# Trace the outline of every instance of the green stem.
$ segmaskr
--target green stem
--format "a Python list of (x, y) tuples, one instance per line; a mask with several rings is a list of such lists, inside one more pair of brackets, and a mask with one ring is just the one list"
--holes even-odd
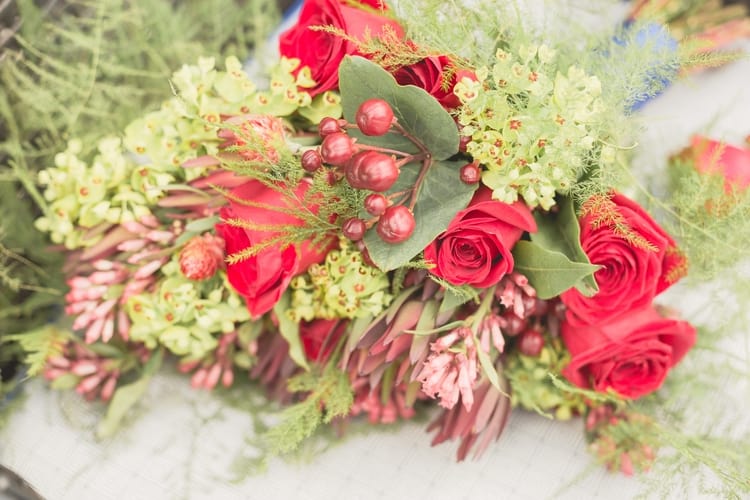
[(497, 286), (497, 284), (486, 289), (485, 294), (479, 307), (472, 316), (471, 329), (475, 337), (478, 335), (479, 329), (484, 319), (491, 308)]

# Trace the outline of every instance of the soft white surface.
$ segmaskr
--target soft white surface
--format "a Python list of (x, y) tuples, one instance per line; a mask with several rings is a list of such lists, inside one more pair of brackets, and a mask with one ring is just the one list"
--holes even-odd
[[(26, 385), (28, 398), (0, 434), (0, 462), (17, 471), (49, 499), (201, 499), (206, 498), (293, 499), (450, 499), (633, 498), (641, 488), (637, 481), (593, 467), (586, 451), (580, 422), (558, 423), (524, 412), (514, 412), (504, 435), (478, 462), (454, 463), (455, 446), (448, 443), (432, 449), (423, 424), (408, 424), (393, 431), (372, 430), (370, 434), (351, 437), (316, 458), (313, 463), (295, 464), (273, 461), (267, 473), (234, 483), (231, 465), (247, 449), (243, 440), (252, 434), (251, 420), (243, 412), (220, 405), (211, 395), (190, 390), (185, 379), (163, 374), (153, 383), (141, 411), (123, 432), (107, 442), (95, 442), (92, 432), (100, 410), (79, 400), (75, 394), (51, 392), (40, 381)], [(641, 139), (643, 161), (658, 166), (669, 153), (684, 147), (692, 134), (697, 132), (739, 143), (750, 131), (750, 61), (745, 60), (719, 70), (703, 74), (674, 86), (644, 109), (649, 128)], [(690, 300), (672, 292), (669, 302), (689, 312)], [(583, 477), (566, 489), (577, 476), (589, 470)]]

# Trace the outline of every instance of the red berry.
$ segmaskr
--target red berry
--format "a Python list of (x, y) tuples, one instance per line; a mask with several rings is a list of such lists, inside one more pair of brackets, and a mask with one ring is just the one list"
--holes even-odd
[(351, 186), (357, 189), (365, 189), (380, 192), (386, 191), (391, 188), (398, 178), (399, 174), (399, 170), (393, 157), (376, 151), (367, 150), (359, 153), (347, 164), (345, 172), (347, 180)]
[(371, 193), (365, 198), (364, 203), (364, 207), (367, 212), (371, 215), (377, 217), (383, 214), (388, 207), (388, 200), (381, 194), (375, 193)]
[(528, 322), (526, 319), (520, 318), (513, 313), (512, 310), (510, 310), (503, 314), (503, 318), (506, 324), (503, 329), (503, 334), (510, 336), (515, 336), (520, 334), (526, 330), (528, 326)]
[(367, 228), (365, 223), (362, 219), (356, 218), (350, 218), (343, 224), (342, 231), (344, 236), (352, 241), (360, 241), (364, 236)]
[(408, 208), (402, 205), (389, 206), (380, 218), (376, 228), (377, 233), (385, 242), (394, 244), (402, 242), (406, 240), (413, 234), (416, 224), (413, 214)]
[(342, 130), (337, 119), (330, 117), (326, 117), (321, 120), (318, 126), (319, 136), (324, 137), (334, 133), (341, 132)]
[(385, 134), (389, 131), (394, 119), (394, 114), (390, 105), (385, 101), (381, 99), (370, 99), (363, 102), (359, 107), (356, 113), (355, 118), (357, 125), (362, 133), (369, 136), (380, 136)]
[(326, 135), (320, 147), (320, 154), (323, 160), (327, 163), (334, 166), (343, 166), (351, 158), (355, 151), (354, 141), (347, 135), (341, 132), (338, 132)]
[(314, 172), (322, 166), (322, 158), (319, 152), (315, 150), (308, 150), (303, 153), (301, 160), (301, 164), (303, 169), (308, 172)]
[(544, 339), (542, 335), (538, 330), (532, 329), (528, 329), (523, 332), (519, 338), (519, 348), (522, 354), (532, 357), (536, 357), (539, 356), (544, 346)]
[(474, 184), (478, 183), (481, 179), (481, 171), (476, 163), (469, 163), (460, 168), (460, 177), (461, 181), (467, 184)]

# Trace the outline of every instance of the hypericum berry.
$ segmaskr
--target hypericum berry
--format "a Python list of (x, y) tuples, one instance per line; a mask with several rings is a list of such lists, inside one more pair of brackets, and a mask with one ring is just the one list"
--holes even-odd
[(354, 141), (347, 135), (341, 132), (337, 132), (328, 135), (324, 138), (320, 148), (320, 154), (323, 160), (327, 163), (334, 166), (343, 166), (351, 158), (355, 151)]
[(367, 212), (371, 215), (377, 217), (383, 214), (388, 207), (388, 200), (381, 194), (375, 193), (371, 193), (365, 198), (364, 203), (364, 207)]
[(345, 173), (347, 180), (351, 186), (357, 189), (365, 189), (380, 192), (386, 191), (391, 188), (398, 178), (399, 174), (399, 169), (393, 157), (376, 151), (366, 150), (355, 155), (350, 162), (347, 163)]
[(342, 228), (342, 232), (345, 237), (352, 241), (360, 241), (364, 237), (366, 230), (366, 223), (362, 219), (356, 218), (349, 218), (344, 224)]
[(301, 160), (301, 164), (303, 169), (308, 172), (314, 172), (322, 166), (322, 159), (321, 155), (318, 151), (314, 150), (308, 150), (303, 153)]
[(503, 316), (504, 320), (505, 318), (506, 325), (503, 329), (503, 334), (509, 336), (515, 336), (520, 334), (526, 330), (528, 326), (528, 321), (515, 315), (512, 311), (513, 310), (508, 310)]
[(413, 234), (416, 224), (413, 214), (408, 208), (402, 205), (396, 205), (388, 207), (380, 219), (376, 227), (376, 232), (385, 242), (394, 244), (405, 241)]
[(337, 119), (330, 117), (324, 117), (320, 122), (318, 126), (319, 136), (324, 137), (334, 133), (341, 132), (342, 130)]
[(535, 329), (528, 329), (522, 333), (518, 340), (521, 353), (527, 356), (534, 357), (539, 356), (544, 346), (544, 339), (541, 333)]
[(467, 184), (474, 184), (478, 183), (481, 179), (481, 171), (476, 163), (469, 163), (460, 168), (460, 177), (461, 181)]
[(390, 105), (385, 101), (381, 99), (370, 99), (363, 102), (359, 107), (356, 113), (355, 118), (357, 125), (362, 133), (369, 136), (380, 136), (385, 134), (389, 131), (394, 119), (394, 114)]

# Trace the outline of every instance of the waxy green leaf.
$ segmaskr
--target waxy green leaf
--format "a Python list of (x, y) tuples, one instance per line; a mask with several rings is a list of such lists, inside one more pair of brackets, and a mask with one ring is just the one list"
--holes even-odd
[[(567, 257), (570, 262), (584, 264), (590, 264), (588, 257), (582, 248), (580, 242), (580, 228), (572, 198), (568, 197), (562, 197), (557, 201), (559, 210), (555, 213), (549, 213), (545, 214), (537, 211), (534, 215), (539, 231), (530, 235), (532, 242), (551, 252), (558, 252)], [(584, 295), (590, 296), (598, 292), (598, 286), (594, 278), (593, 272), (599, 267), (594, 266), (594, 271), (584, 276), (573, 285)]]
[[(393, 244), (387, 243), (380, 239), (373, 226), (366, 234), (364, 240), (371, 258), (378, 268), (384, 271), (389, 271), (403, 266), (419, 253), (441, 233), (445, 230), (457, 212), (466, 207), (472, 198), (476, 185), (467, 185), (459, 180), (459, 170), (464, 162), (451, 162), (443, 161), (434, 163), (427, 172), (420, 188), (414, 210), (416, 225), (415, 230), (409, 239), (401, 243)], [(400, 178), (388, 194), (411, 190), (417, 178), (420, 165), (410, 164), (402, 167)]]
[(536, 289), (538, 297), (542, 299), (549, 299), (557, 296), (572, 287), (587, 276), (593, 274), (600, 267), (588, 263), (574, 262), (560, 252), (548, 250), (537, 243), (523, 240), (516, 243), (512, 251), (515, 263), (514, 269), (527, 277), (531, 285)]
[[(449, 113), (431, 96), (423, 89), (410, 85), (404, 86), (398, 85), (392, 75), (376, 64), (362, 57), (348, 56), (342, 62), (339, 69), (339, 87), (341, 95), (344, 116), (349, 122), (354, 122), (356, 112), (361, 103), (372, 98), (381, 98), (390, 104), (400, 125), (423, 144), (427, 148), (434, 159), (445, 160), (458, 152), (459, 136), (455, 122)], [(416, 151), (410, 141), (406, 140), (403, 136), (391, 133), (379, 138), (367, 137), (366, 143), (409, 152)]]

